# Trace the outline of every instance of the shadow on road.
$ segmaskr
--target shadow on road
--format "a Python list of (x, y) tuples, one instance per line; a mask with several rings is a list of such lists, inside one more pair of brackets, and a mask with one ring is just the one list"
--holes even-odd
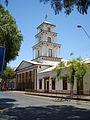
[[(1, 119), (6, 120), (90, 120), (90, 110), (79, 108), (72, 106), (63, 105), (59, 106), (49, 105), (51, 106), (38, 106), (22, 107), (13, 107), (14, 105), (13, 101), (14, 102), (17, 100), (6, 98), (0, 98), (0, 120), (3, 120)], [(7, 108), (9, 109), (4, 109)]]
[[(5, 116), (10, 116), (8, 118), (10, 119), (8, 120), (12, 120), (13, 117), (13, 120), (90, 120), (90, 112), (89, 110), (77, 108), (72, 106), (68, 106), (64, 105), (65, 106), (49, 106), (41, 107), (43, 106), (36, 107), (34, 106), (22, 108), (16, 108), (8, 109), (7, 111), (3, 112), (4, 117)], [(7, 120), (7, 117), (6, 118), (5, 120)]]
[(13, 102), (17, 101), (15, 99), (5, 98), (0, 98), (0, 110), (7, 108), (10, 108), (14, 106), (14, 103)]

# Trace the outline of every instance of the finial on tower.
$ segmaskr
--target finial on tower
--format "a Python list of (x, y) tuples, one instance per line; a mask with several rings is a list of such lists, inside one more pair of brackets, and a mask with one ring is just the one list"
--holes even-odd
[(48, 17), (46, 13), (45, 17), (45, 21), (47, 21), (47, 17)]

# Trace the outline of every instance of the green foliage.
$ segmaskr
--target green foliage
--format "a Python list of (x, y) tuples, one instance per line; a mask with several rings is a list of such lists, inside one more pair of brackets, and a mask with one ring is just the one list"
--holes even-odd
[(76, 7), (79, 13), (82, 14), (87, 14), (88, 8), (90, 5), (90, 0), (40, 0), (40, 2), (44, 2), (44, 4), (48, 2), (50, 2), (51, 6), (51, 9), (52, 7), (55, 12), (55, 14), (60, 14), (58, 13), (62, 11), (62, 9), (64, 9), (66, 14), (69, 15), (75, 8)]
[(77, 57), (77, 63), (75, 67), (75, 72), (76, 70), (75, 75), (76, 79), (79, 80), (85, 75), (87, 71), (86, 72), (87, 66), (83, 60), (82, 60), (80, 56), (78, 59)]
[(4, 2), (7, 7), (8, 5), (8, 0), (0, 0), (0, 2)]
[(14, 70), (12, 68), (8, 67), (7, 66), (2, 75), (2, 80), (3, 78), (6, 82), (8, 79), (12, 79), (15, 78), (16, 74)]
[(20, 31), (18, 30), (15, 19), (10, 15), (9, 11), (4, 9), (4, 8), (0, 3), (0, 45), (5, 47), (5, 64), (3, 65), (7, 66), (5, 65), (10, 61), (15, 59), (16, 57), (17, 55), (18, 57), (18, 52), (20, 49), (21, 44), (22, 40), (23, 39)]
[(79, 87), (81, 82), (87, 71), (86, 72), (87, 68), (87, 64), (85, 64), (85, 63), (81, 57), (76, 58), (78, 59), (73, 58), (72, 60), (67, 61), (67, 62), (66, 66), (64, 62), (63, 62), (59, 64), (58, 65), (54, 70), (55, 73), (56, 71), (58, 80), (62, 80), (60, 79), (65, 76), (65, 78), (66, 76), (69, 83), (70, 81), (71, 87), (71, 98), (73, 95), (73, 90), (74, 80), (76, 76), (77, 83)]
[(57, 75), (58, 80), (60, 80), (62, 77), (62, 73), (61, 75), (62, 69), (62, 68), (66, 67), (65, 66), (64, 62), (60, 62), (56, 67), (56, 68), (53, 69), (53, 72), (58, 74)]
[[(83, 60), (81, 57), (76, 58), (78, 59), (73, 58), (72, 60), (67, 61), (67, 62), (66, 66), (64, 62), (59, 63), (57, 67), (56, 65), (56, 67), (53, 71), (57, 73), (57, 78), (60, 80), (63, 76), (67, 77), (68, 81), (68, 82), (72, 82), (71, 78), (72, 80), (72, 76), (76, 77), (76, 78), (79, 82), (80, 80), (84, 75), (85, 77), (85, 75), (87, 71), (86, 72), (87, 68), (87, 65)], [(62, 70), (64, 70), (64, 76), (62, 71)]]
[(71, 51), (70, 56), (73, 56), (75, 54), (72, 52)]

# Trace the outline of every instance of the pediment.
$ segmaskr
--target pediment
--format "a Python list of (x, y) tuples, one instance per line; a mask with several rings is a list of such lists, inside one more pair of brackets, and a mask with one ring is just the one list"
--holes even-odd
[(17, 71), (28, 67), (32, 66), (32, 63), (28, 62), (23, 60), (19, 65), (16, 70)]

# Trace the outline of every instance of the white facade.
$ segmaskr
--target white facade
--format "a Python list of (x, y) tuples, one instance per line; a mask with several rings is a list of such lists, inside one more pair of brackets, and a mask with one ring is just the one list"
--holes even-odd
[[(52, 70), (61, 62), (60, 55), (60, 49), (61, 45), (57, 43), (56, 39), (57, 35), (57, 34), (54, 30), (55, 25), (46, 21), (45, 21), (37, 27), (38, 32), (35, 36), (35, 45), (31, 48), (33, 48), (33, 60), (31, 61), (27, 61), (25, 60), (21, 62), (19, 66), (18, 66), (16, 70), (17, 74), (17, 89), (20, 90), (25, 90), (41, 92), (56, 92), (70, 93), (70, 83), (68, 83), (67, 79), (64, 77), (60, 80), (57, 79), (56, 74), (55, 72), (54, 74)], [(85, 92), (86, 95), (87, 91), (90, 91), (90, 70), (88, 67), (88, 71), (87, 74), (84, 78), (83, 85), (83, 89)], [(74, 93), (77, 93), (77, 83), (75, 79), (74, 84)], [(59, 56), (57, 56), (57, 49), (59, 49)], [(88, 61), (87, 64), (90, 64), (90, 60), (86, 60)], [(87, 81), (84, 80), (87, 79)], [(63, 72), (64, 74), (64, 71)]]
[[(58, 33), (54, 32), (54, 27), (56, 26), (46, 21), (45, 20), (42, 24), (37, 27), (38, 31), (38, 32), (35, 36), (36, 40), (35, 38), (36, 42), (34, 46), (33, 45), (34, 56), (33, 54), (33, 59), (35, 59), (43, 56), (46, 57), (56, 57), (57, 59), (58, 55), (57, 57), (57, 49), (60, 49), (60, 44), (57, 44), (56, 41), (57, 37), (56, 39), (57, 35), (57, 34)], [(59, 57), (60, 58), (60, 55)]]

